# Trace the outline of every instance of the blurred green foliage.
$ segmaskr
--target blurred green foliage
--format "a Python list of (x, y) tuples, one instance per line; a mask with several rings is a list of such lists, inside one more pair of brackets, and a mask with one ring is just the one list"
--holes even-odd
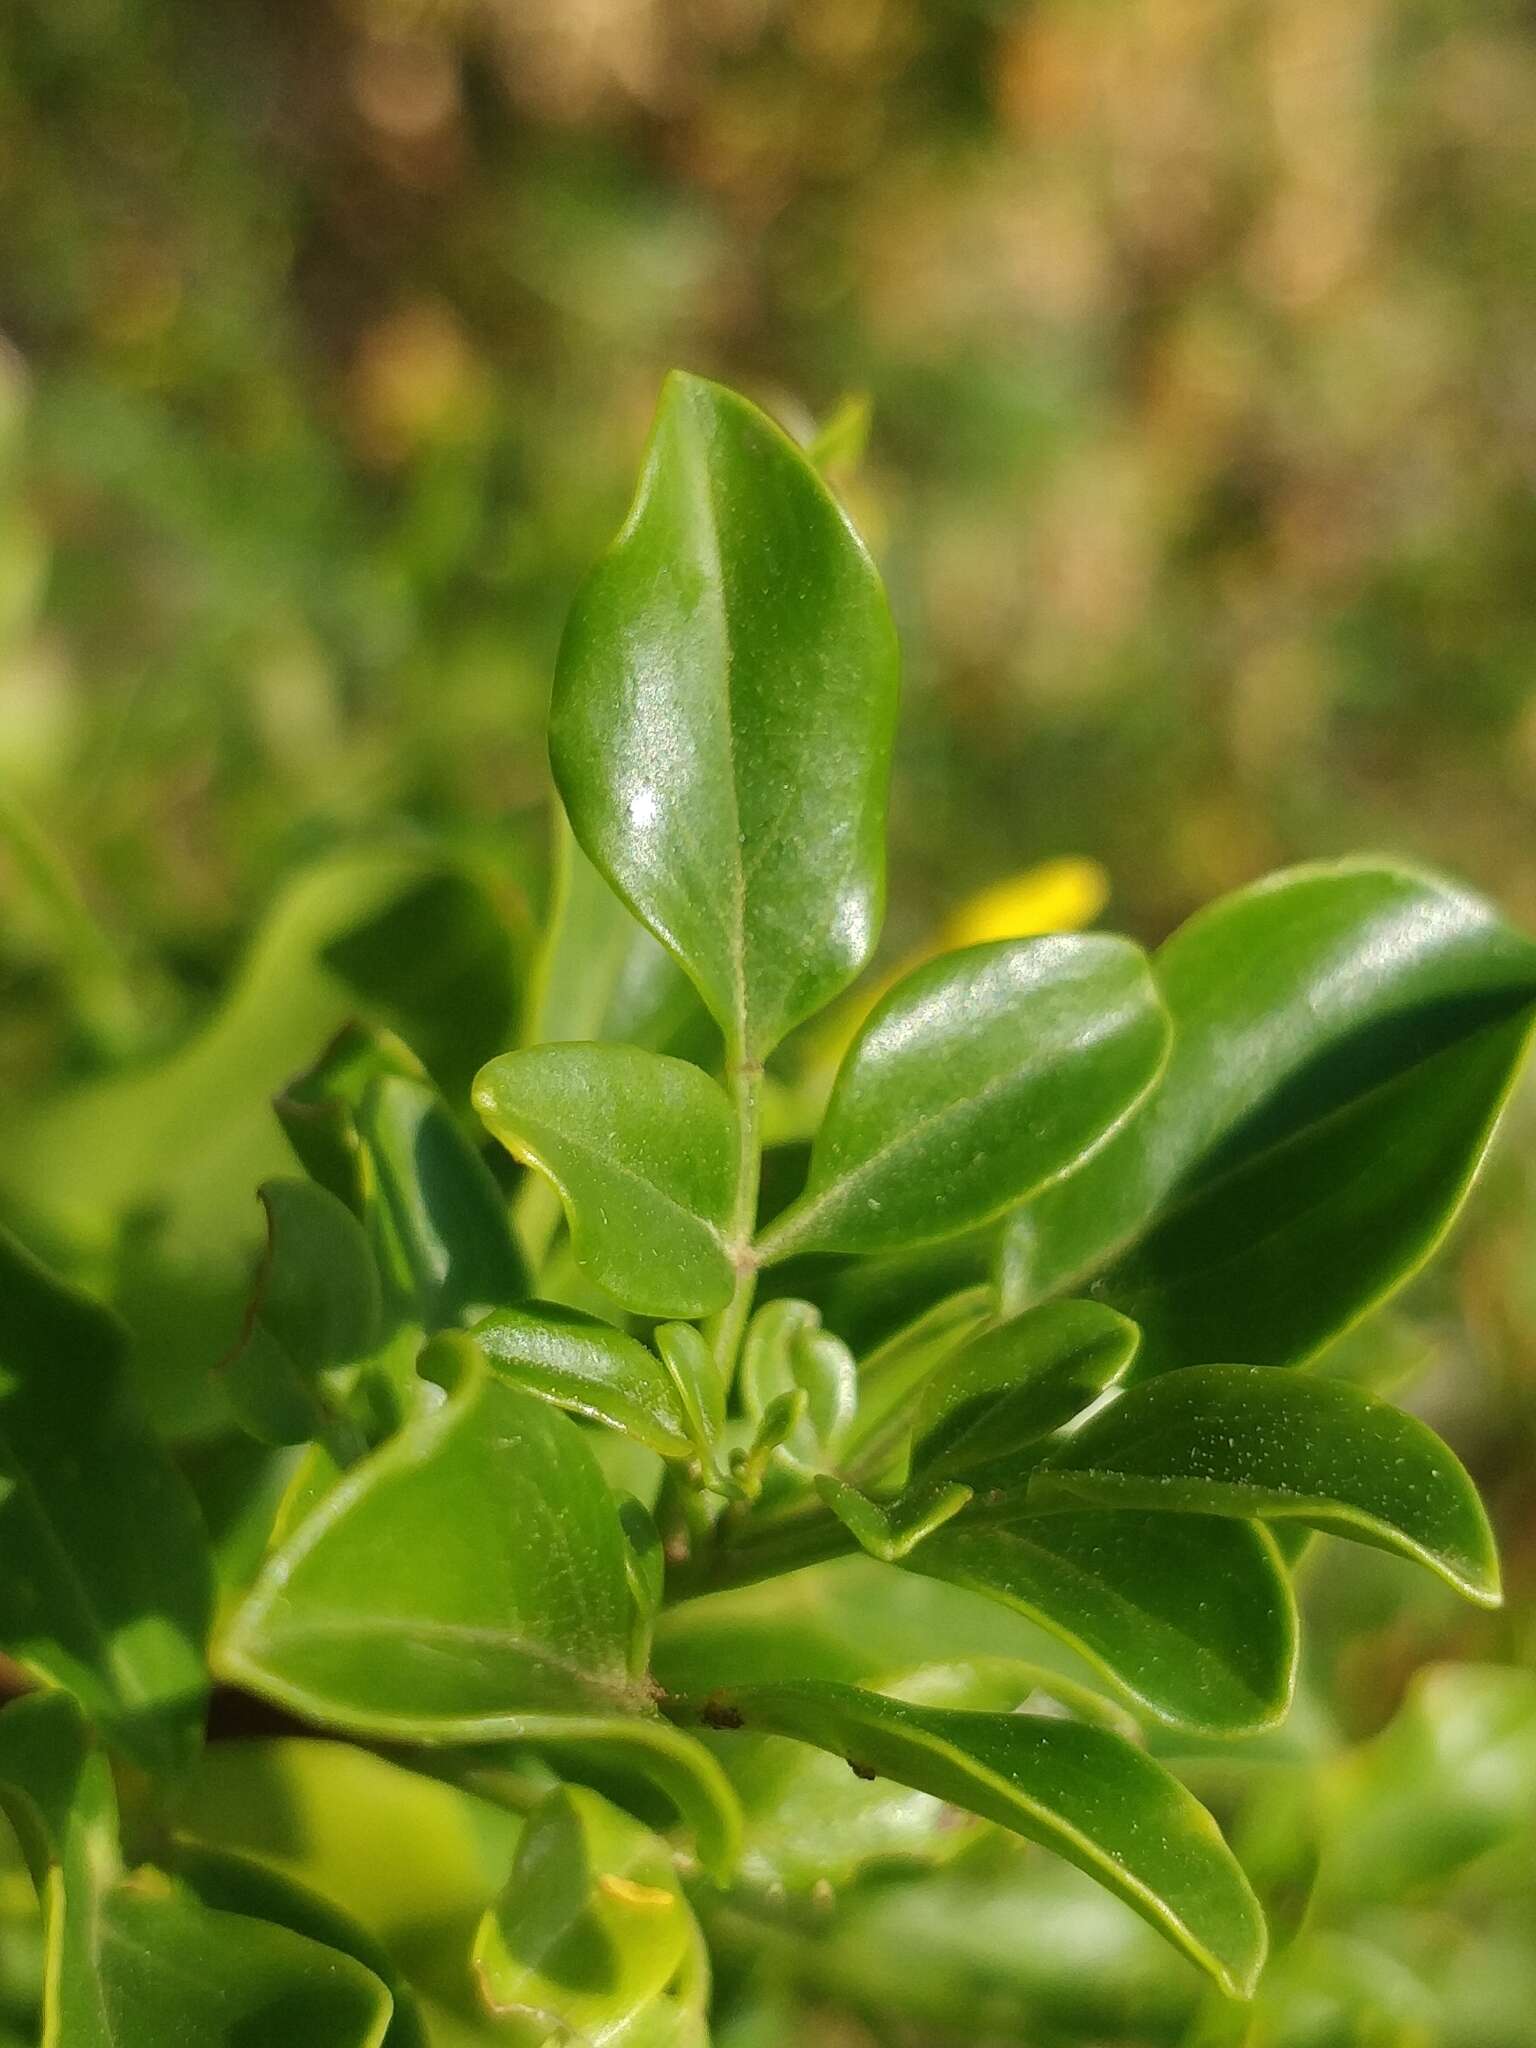
[(1516, 916), (1536, 910), (1536, 724), (1529, 689), (1536, 167), (1521, 140), (1536, 105), (1536, 54), (1516, 0), (838, 0), (214, 0), (15, 0), (0, 21), (0, 333), (4, 333), (0, 770), (59, 845), (118, 943), (206, 977), (279, 872), (310, 847), (401, 817), (489, 830), (542, 789), (539, 735), (555, 637), (578, 572), (616, 516), (661, 369), (678, 360), (748, 387), (806, 429), (852, 389), (873, 401), (871, 460), (851, 492), (899, 597), (909, 651), (897, 903), (909, 926), (966, 887), (1064, 849), (1107, 858), (1125, 925), (1160, 932), (1195, 902), (1284, 859), (1366, 843), (1427, 856), (1494, 890)]
[[(139, 1349), (163, 1347), (161, 1418), (197, 1434), (203, 1370), (230, 1334), (259, 1220), (251, 1190), (287, 1162), (264, 1099), (354, 1009), (412, 1036), (411, 929), (437, 932), (468, 1022), (463, 1045), (417, 1048), (450, 1080), (508, 1040), (522, 942), (544, 887), (544, 715), (557, 635), (576, 581), (616, 521), (662, 370), (678, 361), (747, 388), (808, 439), (831, 418), (831, 468), (884, 564), (907, 644), (888, 961), (904, 956), (966, 892), (1064, 852), (1106, 863), (1116, 924), (1157, 939), (1193, 905), (1282, 861), (1366, 846), (1433, 860), (1536, 923), (1536, 150), (1536, 40), (1520, 0), (130, 0), (126, 0), (11, 0), (0, 12), (0, 1077), (9, 1132), (4, 1206), (129, 1311)], [(1530, 1733), (1474, 1744), (1468, 1802), (1402, 1818), (1436, 1744), (1518, 1702), (1497, 1689), (1536, 1658), (1536, 1126), (1527, 1101), (1455, 1253), (1369, 1343), (1344, 1343), (1331, 1369), (1400, 1381), (1474, 1465), (1500, 1528), (1510, 1606), (1479, 1618), (1358, 1552), (1311, 1576), (1316, 1744), (1260, 1770), (1227, 1805), (1273, 1895), (1317, 1899), (1253, 2042), (1514, 2048), (1536, 2041)], [(761, 1928), (723, 1978), (724, 2044), (1229, 2039), (1130, 1923), (1066, 1872), (990, 1848), (919, 1884), (879, 1883), (777, 1953)], [(0, 2023), (28, 2005), (28, 1935), (0, 1941)], [(1488, 1671), (1424, 1681), (1373, 1747), (1421, 1665), (1478, 1657)], [(1384, 1891), (1359, 1879), (1361, 1838), (1400, 1876)], [(188, 1077), (244, 1102), (215, 1129)], [(119, 1207), (82, 1220), (79, 1193), (106, 1180)], [(1232, 1762), (1190, 1766), (1218, 1801)], [(188, 1276), (207, 1296), (189, 1340)]]

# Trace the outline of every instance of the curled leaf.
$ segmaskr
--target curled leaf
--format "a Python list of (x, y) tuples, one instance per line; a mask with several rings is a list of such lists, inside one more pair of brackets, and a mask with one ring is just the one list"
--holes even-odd
[(1240, 1366), (1186, 1368), (1127, 1391), (1056, 1449), (1030, 1486), (1031, 1506), (1083, 1504), (1295, 1521), (1412, 1557), (1482, 1606), (1499, 1604), (1499, 1573), (1492, 1533), (1474, 1485), (1450, 1449), (1421, 1422), (1350, 1383)]
[(880, 1775), (915, 1787), (1039, 1842), (1098, 1879), (1152, 1924), (1233, 1997), (1251, 1996), (1266, 1952), (1266, 1932), (1258, 1901), (1210, 1816), (1172, 1775), (1110, 1730), (1052, 1717), (920, 1707), (831, 1681), (808, 1681), (734, 1688), (723, 1702), (744, 1728), (786, 1735), (845, 1756), (858, 1774)]

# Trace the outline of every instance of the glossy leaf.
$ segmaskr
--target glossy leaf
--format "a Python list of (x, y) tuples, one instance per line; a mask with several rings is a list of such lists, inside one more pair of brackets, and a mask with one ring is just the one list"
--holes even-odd
[(528, 1815), (507, 1887), (480, 1924), (473, 1957), (484, 2001), (494, 2015), (568, 2029), (594, 2048), (624, 2042), (653, 2008), (686, 2001), (702, 2011), (708, 1976), (692, 1968), (701, 1940), (666, 1844), (621, 1810), (583, 1788), (559, 1787)]
[(310, 1175), (349, 1206), (369, 1230), (392, 1312), (431, 1330), (459, 1326), (489, 1308), (520, 1300), (527, 1293), (527, 1273), (513, 1236), (506, 1203), (488, 1168), (406, 1046), (385, 1033), (353, 1026), (339, 1036), (310, 1070), (289, 1085), (275, 1105), (291, 1143)]
[(161, 2043), (279, 2039), (295, 2048), (384, 2048), (393, 2001), (383, 1983), (354, 1958), (287, 1928), (240, 1913), (210, 1910), (157, 1870), (124, 1871), (119, 1849), (113, 1784), (104, 1757), (90, 1749), (71, 1702), (57, 1695), (19, 1701), (0, 1716), (0, 1786), (27, 1845), (45, 1907), (47, 1947), (42, 2039), (51, 2048), (161, 2048)]
[(269, 1562), (217, 1647), (217, 1665), (227, 1676), (308, 1718), (372, 1734), (441, 1741), (487, 1740), (516, 1733), (519, 1715), (639, 1710), (627, 1670), (630, 1616), (624, 1541), (614, 1502), (576, 1425), (544, 1404), (493, 1379), (468, 1339), (444, 1337), (424, 1355), (423, 1369), (439, 1376), (445, 1397), (345, 1475)]
[(931, 1478), (974, 1474), (1039, 1442), (1080, 1413), (1126, 1373), (1140, 1340), (1136, 1326), (1114, 1311), (1092, 1302), (1062, 1301), (1022, 1313), (972, 1339), (942, 1365), (925, 1386), (914, 1417), (913, 1469)]
[(1007, 1523), (971, 1523), (964, 1517), (935, 1532), (910, 1554), (906, 1568), (981, 1592), (1027, 1615), (1062, 1638), (1137, 1705), (1174, 1725), (1224, 1733), (1272, 1725), (1283, 1717), (1293, 1692), (1297, 1651), (1297, 1623), (1293, 1597), (1271, 1540), (1258, 1527), (1206, 1516), (1087, 1512), (1023, 1516)]
[(0, 1595), (0, 1647), (31, 1670), (73, 1694), (110, 1739), (150, 1770), (184, 1763), (199, 1738), (207, 1684), (202, 1651), (213, 1596), (209, 1545), (190, 1491), (155, 1440), (126, 1377), (126, 1337), (112, 1315), (59, 1281), (0, 1231)]
[(877, 573), (832, 496), (794, 444), (747, 401), (695, 377), (672, 375), (664, 389), (637, 497), (623, 531), (578, 594), (560, 652), (549, 735), (556, 778), (579, 842), (630, 905), (686, 967), (724, 1030), (733, 1056), (758, 1059), (851, 980), (872, 951), (883, 905), (885, 793), (895, 711), (897, 650)]
[(973, 1498), (971, 1487), (949, 1480), (915, 1486), (886, 1504), (869, 1498), (845, 1482), (824, 1474), (817, 1482), (817, 1492), (868, 1554), (888, 1564), (900, 1561), (938, 1529), (955, 1517)]
[(1296, 1521), (1410, 1556), (1483, 1605), (1499, 1603), (1499, 1576), (1493, 1538), (1475, 1488), (1453, 1453), (1424, 1424), (1361, 1389), (1342, 1382), (1239, 1366), (1188, 1367), (1123, 1393), (1056, 1449), (1030, 1486), (1031, 1506), (1082, 1504)]
[(1176, 1780), (1135, 1747), (1105, 1729), (1035, 1715), (930, 1709), (826, 1681), (734, 1688), (715, 1707), (739, 1715), (743, 1726), (793, 1737), (845, 1756), (854, 1767), (909, 1784), (1039, 1842), (1098, 1879), (1162, 1932), (1234, 1997), (1252, 1995), (1267, 1941), (1258, 1902), (1209, 1815)]
[(851, 1432), (858, 1404), (858, 1374), (852, 1354), (842, 1340), (822, 1328), (819, 1310), (809, 1303), (788, 1298), (766, 1303), (751, 1320), (744, 1342), (739, 1376), (743, 1409), (750, 1420), (759, 1422), (772, 1400), (800, 1389), (805, 1395), (804, 1415), (781, 1447), (785, 1461), (800, 1474), (835, 1466)]
[[(978, 1829), (949, 1803), (905, 1785), (854, 1775), (844, 1759), (777, 1735), (739, 1731), (704, 1737), (726, 1767), (745, 1808), (746, 1832), (739, 1882), (749, 1887), (800, 1892), (847, 1884), (871, 1867), (899, 1859), (900, 1866), (941, 1864), (973, 1845)], [(1118, 1712), (1040, 1668), (1005, 1658), (977, 1657), (878, 1675), (873, 1684), (879, 1692), (918, 1706), (1013, 1711), (1024, 1705), (1052, 1705), (1100, 1725)], [(1123, 1732), (1134, 1734), (1134, 1725), (1122, 1720)]]
[(1011, 1259), (1014, 1299), (1038, 1299), (1103, 1268), (1093, 1291), (1144, 1327), (1138, 1376), (1227, 1356), (1262, 1365), (1300, 1362), (1391, 1293), (1431, 1252), (1460, 1205), (1524, 1053), (1536, 999), (1536, 946), (1507, 927), (1481, 901), (1429, 876), (1358, 862), (1294, 869), (1225, 899), (1196, 917), (1161, 948), (1155, 967), (1175, 1023), (1175, 1050), (1157, 1095), (1097, 1160), (1028, 1207), (1015, 1227)]
[(900, 1249), (979, 1226), (1077, 1166), (1111, 1136), (1153, 1084), (1167, 1056), (1169, 1025), (1143, 953), (1127, 941), (1090, 935), (997, 942), (943, 957), (910, 973), (877, 1005), (843, 1062), (813, 1148), (805, 1193), (762, 1235), (761, 1253), (766, 1262), (805, 1250), (875, 1253)]
[(690, 1458), (695, 1449), (689, 1416), (675, 1382), (663, 1362), (637, 1339), (580, 1312), (544, 1303), (531, 1303), (522, 1308), (501, 1309), (474, 1326), (471, 1333), (501, 1379), (538, 1398), (619, 1429), (665, 1458)]
[(734, 1199), (737, 1151), (735, 1120), (728, 1098), (702, 1071), (682, 1061), (618, 1045), (565, 1045), (506, 1055), (484, 1067), (474, 1085), (475, 1106), (493, 1134), (515, 1154), (550, 1177), (565, 1203), (578, 1265), (622, 1304), (644, 1315), (695, 1317), (723, 1307), (734, 1285), (734, 1268), (725, 1237)]
[(327, 1370), (363, 1360), (381, 1337), (382, 1305), (377, 1266), (365, 1232), (345, 1204), (310, 1180), (286, 1179), (266, 1182), (258, 1192), (267, 1217), (268, 1242), (258, 1273), (240, 1344), (223, 1368), (226, 1389), (239, 1420), (259, 1439), (272, 1445), (299, 1444), (319, 1435), (331, 1413), (320, 1379)]

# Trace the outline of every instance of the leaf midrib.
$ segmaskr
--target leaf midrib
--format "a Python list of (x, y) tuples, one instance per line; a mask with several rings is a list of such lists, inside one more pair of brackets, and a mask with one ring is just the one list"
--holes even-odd
[[(726, 1255), (724, 1233), (711, 1221), (648, 1176), (616, 1156), (599, 1150), (579, 1137), (561, 1131), (553, 1133), (559, 1147), (572, 1154), (591, 1171), (607, 1173), (655, 1198), (661, 1205), (708, 1238)], [(542, 1153), (549, 1149), (527, 1130), (518, 1137), (530, 1163), (546, 1175), (574, 1205), (575, 1199), (564, 1177)], [(550, 1136), (548, 1124), (537, 1127)]]
[[(611, 1683), (586, 1665), (518, 1632), (494, 1625), (458, 1622), (422, 1615), (359, 1614), (333, 1610), (326, 1613), (280, 1621), (270, 1616), (263, 1638), (272, 1649), (283, 1643), (303, 1644), (317, 1638), (331, 1642), (414, 1639), (493, 1649), (521, 1659), (528, 1664), (574, 1680), (580, 1689), (600, 1699), (620, 1704), (630, 1695), (622, 1683)], [(253, 1642), (247, 1643), (243, 1655), (260, 1669), (262, 1661)], [(240, 1642), (232, 1640), (229, 1647), (234, 1654), (241, 1655)]]
[(747, 884), (742, 852), (742, 811), (733, 696), (735, 648), (727, 596), (719, 514), (712, 471), (690, 397), (686, 409), (687, 428), (683, 437), (699, 515), (695, 530), (703, 551), (706, 588), (712, 593), (712, 612), (718, 638), (727, 771), (722, 783), (729, 799), (730, 886), (732, 915), (727, 928), (727, 951), (733, 986), (732, 1044), (726, 1050), (739, 1060), (749, 1057), (749, 1024), (746, 955)]

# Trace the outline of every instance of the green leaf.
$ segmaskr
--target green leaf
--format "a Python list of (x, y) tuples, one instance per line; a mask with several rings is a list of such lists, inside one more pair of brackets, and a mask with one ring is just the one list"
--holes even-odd
[(1295, 1521), (1409, 1556), (1482, 1605), (1497, 1605), (1501, 1594), (1494, 1540), (1475, 1488), (1454, 1454), (1423, 1423), (1351, 1384), (1238, 1365), (1187, 1368), (1122, 1393), (1053, 1452), (1030, 1486), (1030, 1507), (1079, 1504)]
[(358, 1921), (421, 1984), (456, 1966), (468, 1990), (467, 1956), (474, 1929), (509, 1870), (519, 1823), (494, 1803), (349, 1743), (299, 1737), (212, 1743), (205, 1750), (193, 1777), (178, 1790), (171, 1813), (179, 1852), (192, 1845), (253, 1860)]
[(91, 2009), (68, 2010), (62, 2038), (78, 2048), (154, 2048), (173, 2040), (274, 2039), (290, 2048), (381, 2048), (387, 2037), (392, 2002), (383, 1983), (350, 1957), (274, 1925), (243, 1916), (208, 1911), (189, 1898), (135, 1890), (149, 1880), (135, 1876), (113, 1890), (98, 1908)]
[(1095, 935), (1007, 941), (977, 946), (927, 963), (898, 983), (875, 1008), (842, 1063), (812, 1155), (805, 1191), (762, 1235), (759, 1254), (767, 1263), (804, 1250), (880, 1253), (948, 1236), (982, 1224), (1076, 1167), (1111, 1136), (1157, 1079), (1168, 1054), (1169, 1025), (1143, 953), (1128, 941)]
[(1042, 1440), (1081, 1412), (1127, 1372), (1141, 1338), (1136, 1326), (1112, 1310), (1094, 1302), (1061, 1301), (1023, 1312), (971, 1340), (939, 1368), (924, 1389), (914, 1416), (913, 1469), (930, 1478), (970, 1476)]
[(700, 1070), (679, 1060), (619, 1045), (565, 1045), (503, 1055), (481, 1071), (473, 1088), (475, 1106), (493, 1134), (519, 1158), (543, 1171), (559, 1190), (567, 1211), (577, 1262), (591, 1278), (635, 1313), (696, 1318), (723, 1307), (733, 1291), (735, 1272), (725, 1236), (734, 1201), (738, 1149), (734, 1114), (726, 1094)]
[(233, 1913), (281, 1927), (358, 1962), (383, 1984), (389, 1995), (393, 2011), (380, 2048), (430, 2048), (417, 2003), (383, 1944), (346, 1911), (268, 1866), (227, 1850), (182, 1844), (175, 1849), (174, 1872), (179, 1884), (202, 1905), (222, 1913)]
[(427, 1073), (406, 1044), (391, 1033), (352, 1021), (345, 1025), (303, 1071), (287, 1079), (273, 1101), (273, 1110), (296, 1157), (312, 1179), (340, 1199), (360, 1221), (365, 1218), (376, 1187), (376, 1172), (365, 1151), (357, 1129), (357, 1113), (368, 1090), (377, 1079), (388, 1074), (425, 1082)]
[(647, 1672), (655, 1625), (662, 1607), (665, 1589), (666, 1563), (663, 1542), (653, 1514), (641, 1499), (629, 1493), (617, 1497), (619, 1517), (625, 1540), (625, 1569), (632, 1605), (632, 1620), (629, 1668), (634, 1677)]
[(346, 1203), (368, 1228), (392, 1312), (432, 1331), (460, 1326), (492, 1307), (520, 1300), (527, 1292), (526, 1272), (512, 1232), (506, 1203), (489, 1169), (407, 1048), (387, 1034), (354, 1026), (342, 1033), (313, 1067), (285, 1090), (275, 1105), (291, 1143), (310, 1175)]
[(306, 1180), (284, 1179), (265, 1182), (258, 1193), (267, 1217), (268, 1239), (239, 1347), (223, 1366), (225, 1384), (238, 1419), (259, 1440), (275, 1445), (304, 1443), (322, 1432), (332, 1413), (320, 1381), (328, 1370), (363, 1360), (381, 1337), (382, 1305), (377, 1266), (365, 1233), (349, 1209), (326, 1189)]
[(913, 1551), (904, 1568), (987, 1594), (1057, 1634), (1138, 1706), (1175, 1725), (1219, 1734), (1275, 1725), (1289, 1707), (1295, 1679), (1298, 1625), (1290, 1586), (1269, 1536), (1253, 1525), (1194, 1515), (1087, 1512), (1023, 1516), (1006, 1523), (972, 1523), (967, 1515), (940, 1529)]
[(1045, 1667), (1081, 1685), (1095, 1685), (1099, 1674), (1044, 1627), (988, 1597), (908, 1570), (893, 1570), (861, 1553), (669, 1607), (659, 1619), (652, 1668), (664, 1692), (703, 1695), (740, 1682), (817, 1677), (876, 1685), (886, 1674), (925, 1662), (968, 1662), (989, 1656)]
[(715, 1444), (725, 1424), (727, 1392), (721, 1367), (701, 1333), (689, 1323), (670, 1323), (657, 1326), (652, 1337), (684, 1411), (705, 1469), (711, 1468)]
[[(573, 1774), (601, 1774), (604, 1779), (616, 1771), (639, 1776), (662, 1794), (691, 1833), (700, 1865), (718, 1883), (728, 1883), (741, 1853), (742, 1815), (733, 1787), (713, 1755), (692, 1735), (655, 1716), (529, 1716), (519, 1735)], [(494, 1796), (502, 1775), (493, 1754), (478, 1753), (463, 1771), (465, 1784)]]
[(569, 2030), (594, 2046), (629, 2041), (641, 2020), (649, 2024), (679, 2003), (701, 2014), (707, 1991), (707, 1968), (700, 1968), (701, 1938), (665, 1843), (616, 1807), (585, 1788), (558, 1787), (528, 1817), (506, 1889), (484, 1918), (475, 1940), (474, 1963), (485, 2004), (499, 2018), (542, 2024), (539, 2040), (551, 2026)]
[(1392, 868), (1348, 862), (1292, 870), (1214, 904), (1167, 941), (1154, 963), (1175, 1024), (1175, 1050), (1157, 1095), (1097, 1160), (1023, 1211), (1005, 1265), (1016, 1302), (1063, 1290), (1102, 1268), (1093, 1291), (1144, 1327), (1138, 1376), (1226, 1357), (1261, 1365), (1299, 1363), (1393, 1292), (1432, 1252), (1462, 1202), (1527, 1046), (1536, 995), (1536, 946), (1501, 923), (1484, 903), (1436, 879)]
[[(898, 1482), (904, 1472), (910, 1447), (912, 1406), (927, 1380), (964, 1344), (996, 1321), (997, 1295), (990, 1287), (973, 1287), (938, 1302), (860, 1356), (857, 1412), (845, 1449), (845, 1461), (865, 1472), (869, 1458), (888, 1454), (901, 1460), (893, 1475)], [(874, 1269), (889, 1262), (873, 1260), (860, 1263)]]
[(865, 455), (873, 422), (873, 408), (868, 393), (852, 392), (844, 395), (807, 443), (807, 457), (824, 475), (856, 469)]
[(898, 1562), (963, 1509), (974, 1498), (971, 1487), (955, 1482), (920, 1483), (889, 1503), (876, 1502), (841, 1480), (824, 1474), (817, 1481), (817, 1492), (867, 1554), (887, 1563)]
[(0, 1784), (29, 1849), (45, 1911), (47, 1949), (42, 2036), (47, 2048), (160, 2048), (164, 2043), (280, 2040), (294, 2048), (384, 2048), (393, 2003), (382, 1981), (350, 1956), (282, 1926), (232, 1912), (209, 1910), (158, 1870), (123, 1871), (111, 1777), (103, 1756), (89, 1749), (74, 1704), (55, 1694), (15, 1702), (0, 1718)]
[(521, 1308), (499, 1309), (470, 1331), (499, 1377), (533, 1396), (618, 1429), (667, 1459), (688, 1459), (696, 1454), (689, 1414), (667, 1367), (638, 1340), (578, 1311), (539, 1302)]
[(798, 1390), (805, 1394), (804, 1414), (781, 1447), (782, 1458), (795, 1471), (804, 1474), (826, 1469), (837, 1463), (853, 1426), (858, 1402), (858, 1373), (852, 1354), (841, 1340), (821, 1327), (821, 1314), (811, 1303), (784, 1297), (764, 1305), (750, 1321), (744, 1342), (740, 1369), (741, 1403), (748, 1419), (757, 1423), (775, 1399)]
[(216, 1665), (227, 1677), (308, 1718), (365, 1734), (441, 1743), (516, 1736), (521, 1716), (640, 1709), (626, 1669), (631, 1620), (623, 1537), (615, 1504), (581, 1433), (565, 1416), (492, 1378), (469, 1339), (444, 1336), (423, 1354), (423, 1370), (442, 1386), (444, 1397), (344, 1476), (271, 1559), (216, 1647)]
[(443, 1101), (427, 1083), (385, 1074), (367, 1091), (357, 1113), (358, 1134), (372, 1165), (387, 1272), (392, 1270), (416, 1317), (429, 1332), (462, 1325), (490, 1308), (521, 1299), (527, 1293), (527, 1275), (513, 1238), (506, 1204), (487, 1166), (454, 1121)]
[[(815, 1886), (848, 1884), (871, 1866), (899, 1858), (901, 1865), (943, 1863), (973, 1844), (978, 1830), (941, 1799), (886, 1780), (858, 1778), (844, 1760), (777, 1735), (743, 1732), (703, 1736), (726, 1767), (742, 1801), (747, 1826), (738, 1882), (750, 1887), (805, 1892)], [(1025, 1703), (1044, 1704), (1042, 1696), (1080, 1718), (1100, 1723), (1118, 1711), (1038, 1667), (1004, 1658), (977, 1657), (876, 1676), (873, 1689), (918, 1706), (1013, 1711)]]
[(1208, 1813), (1160, 1766), (1109, 1730), (1036, 1715), (924, 1708), (823, 1680), (747, 1687), (729, 1691), (714, 1707), (739, 1716), (744, 1727), (786, 1735), (847, 1757), (856, 1771), (870, 1771), (920, 1789), (1040, 1843), (1092, 1875), (1142, 1915), (1234, 1997), (1251, 1996), (1263, 1963), (1267, 1938), (1258, 1902)]
[(202, 1651), (213, 1597), (210, 1551), (193, 1497), (146, 1423), (126, 1376), (126, 1336), (106, 1310), (57, 1280), (0, 1230), (0, 1553), (0, 1647), (36, 1673), (73, 1694), (114, 1743), (151, 1771), (183, 1764), (198, 1742), (207, 1687)]
[(623, 531), (578, 594), (561, 648), (550, 717), (554, 772), (579, 842), (628, 903), (686, 967), (725, 1033), (732, 1057), (756, 1060), (848, 983), (870, 956), (882, 912), (886, 790), (896, 702), (897, 646), (877, 573), (831, 494), (790, 440), (748, 402), (701, 379), (674, 374), (665, 385), (636, 500)]

